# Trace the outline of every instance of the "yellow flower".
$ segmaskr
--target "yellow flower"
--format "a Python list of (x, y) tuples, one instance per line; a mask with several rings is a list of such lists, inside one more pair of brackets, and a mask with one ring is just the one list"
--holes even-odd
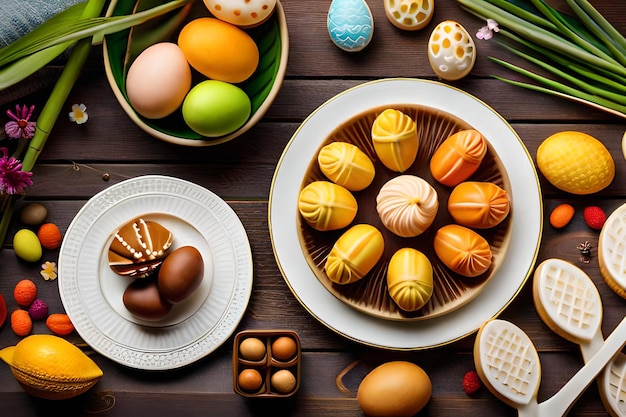
[(57, 277), (57, 270), (56, 263), (54, 262), (46, 261), (45, 263), (41, 265), (42, 270), (40, 272), (41, 276), (47, 281), (51, 280), (55, 280)]

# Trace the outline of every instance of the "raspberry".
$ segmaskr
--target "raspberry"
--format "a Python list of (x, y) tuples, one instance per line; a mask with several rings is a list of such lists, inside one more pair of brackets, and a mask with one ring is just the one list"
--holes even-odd
[(475, 393), (480, 389), (482, 385), (478, 375), (475, 371), (468, 371), (465, 375), (462, 383), (463, 389), (466, 394), (471, 395)]
[(584, 209), (583, 214), (585, 222), (590, 228), (597, 230), (601, 230), (607, 218), (606, 214), (600, 207), (596, 206), (589, 206)]
[(37, 299), (33, 301), (33, 302), (28, 311), (33, 321), (34, 320), (42, 320), (48, 318), (48, 306), (42, 299)]

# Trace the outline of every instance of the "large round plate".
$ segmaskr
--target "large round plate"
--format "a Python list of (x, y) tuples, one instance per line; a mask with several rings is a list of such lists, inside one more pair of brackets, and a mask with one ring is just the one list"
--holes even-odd
[[(250, 297), (252, 285), (252, 256), (246, 233), (238, 217), (226, 203), (213, 193), (195, 184), (175, 178), (153, 175), (134, 178), (114, 185), (97, 194), (86, 203), (73, 220), (67, 230), (59, 253), (59, 289), (62, 302), (78, 333), (94, 350), (119, 363), (133, 368), (155, 370), (173, 369), (187, 365), (211, 353), (230, 337), (243, 316)], [(121, 301), (123, 292), (131, 280), (117, 275), (109, 268), (107, 252), (114, 233), (122, 225), (139, 216), (151, 220), (158, 221), (171, 231), (174, 239), (171, 250), (184, 245), (195, 246), (201, 253), (206, 266), (202, 285), (191, 297), (176, 305), (168, 315), (159, 321), (144, 321), (129, 314)]]
[[(302, 124), (292, 137), (277, 166), (270, 191), (269, 212), (270, 235), (276, 259), (285, 281), (301, 304), (321, 323), (344, 337), (367, 345), (398, 350), (413, 350), (430, 348), (447, 344), (473, 333), (487, 320), (497, 316), (517, 295), (530, 275), (538, 253), (542, 228), (542, 205), (539, 181), (530, 155), (515, 131), (498, 113), (478, 99), (458, 89), (433, 81), (410, 79), (384, 79), (363, 84), (347, 90), (331, 99), (314, 111)], [(362, 313), (337, 298), (319, 281), (307, 262), (299, 241), (297, 199), (310, 161), (331, 132), (348, 119), (371, 108), (400, 103), (428, 106), (456, 116), (483, 134), (498, 155), (509, 177), (511, 194), (511, 211), (516, 213), (511, 219), (509, 244), (506, 255), (496, 273), (473, 300), (462, 307), (444, 315), (421, 321), (390, 321)]]

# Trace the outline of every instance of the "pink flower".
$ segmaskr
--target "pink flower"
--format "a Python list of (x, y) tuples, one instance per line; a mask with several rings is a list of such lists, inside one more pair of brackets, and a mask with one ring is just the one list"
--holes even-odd
[(18, 103), (14, 114), (11, 110), (7, 110), (6, 113), (12, 120), (5, 124), (5, 130), (8, 136), (15, 139), (24, 138), (33, 138), (35, 131), (36, 123), (29, 121), (36, 106), (32, 105), (28, 108), (25, 104), (21, 109)]
[(476, 38), (483, 40), (488, 40), (492, 38), (494, 32), (498, 32), (499, 30), (498, 24), (495, 20), (491, 19), (487, 19), (487, 25), (480, 28), (476, 34)]
[(10, 195), (21, 193), (27, 186), (31, 186), (33, 184), (31, 178), (33, 172), (26, 172), (21, 170), (22, 162), (13, 157), (8, 155), (8, 148), (0, 148), (0, 194), (5, 193)]

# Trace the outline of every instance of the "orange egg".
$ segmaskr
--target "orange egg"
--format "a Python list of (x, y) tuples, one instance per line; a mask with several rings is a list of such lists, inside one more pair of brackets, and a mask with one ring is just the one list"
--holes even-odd
[(253, 39), (243, 30), (232, 24), (210, 17), (206, 17), (193, 20), (183, 27), (178, 38), (178, 43), (189, 63), (192, 67), (210, 79), (233, 83), (239, 83), (250, 77), (257, 68), (259, 61), (259, 53), (258, 48)]
[(241, 371), (238, 377), (238, 383), (241, 389), (248, 391), (255, 391), (259, 389), (262, 385), (263, 381), (260, 373), (256, 369), (248, 368)]
[(286, 361), (290, 359), (296, 354), (297, 348), (296, 342), (293, 338), (286, 336), (279, 337), (273, 342), (271, 347), (272, 351), (272, 356), (276, 359), (283, 361)]

